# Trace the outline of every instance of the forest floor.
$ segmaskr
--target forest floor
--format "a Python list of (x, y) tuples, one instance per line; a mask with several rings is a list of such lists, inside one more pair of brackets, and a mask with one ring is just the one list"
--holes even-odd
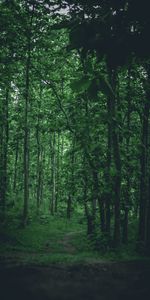
[(35, 300), (77, 300), (75, 299), (84, 300), (126, 300), (126, 299), (146, 300), (150, 299), (150, 288), (149, 284), (150, 274), (150, 264), (138, 261), (132, 262), (103, 262), (87, 264), (73, 264), (69, 265), (63, 264), (54, 264), (46, 266), (40, 266), (32, 265), (8, 267), (0, 266), (0, 283), (1, 299), (6, 300), (11, 300), (13, 299), (18, 300), (22, 299)]
[(1, 299), (6, 300), (13, 299), (17, 300), (21, 299), (52, 300), (73, 300), (77, 299), (82, 300), (108, 300), (119, 299), (123, 300), (127, 299), (146, 300), (150, 299), (150, 261), (134, 257), (125, 256), (122, 251), (114, 254), (100, 253), (92, 250), (91, 245), (87, 239), (86, 234), (86, 226), (78, 222), (58, 221), (52, 217), (49, 223), (44, 217), (42, 221), (34, 222), (23, 229), (18, 227), (18, 222), (12, 224), (12, 220), (0, 228), (0, 238), (1, 242), (0, 251), (0, 283)]

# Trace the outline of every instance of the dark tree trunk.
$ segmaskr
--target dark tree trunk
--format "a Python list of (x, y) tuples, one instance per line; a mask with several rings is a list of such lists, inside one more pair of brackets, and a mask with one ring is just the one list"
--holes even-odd
[(54, 215), (55, 211), (56, 193), (56, 133), (54, 132), (52, 136), (52, 147), (51, 145), (52, 149), (51, 148), (52, 152), (52, 156), (51, 158), (52, 166), (52, 194), (50, 206), (50, 210), (52, 215)]
[(101, 232), (104, 232), (102, 233), (106, 232), (106, 222), (105, 207), (105, 201), (106, 199), (102, 197), (99, 196), (98, 198), (99, 212), (100, 216)]
[[(107, 234), (110, 235), (110, 229), (111, 215), (110, 211), (111, 197), (111, 180), (110, 173), (112, 150), (112, 139), (111, 124), (110, 120), (108, 120), (107, 137), (107, 161), (105, 177), (106, 181), (106, 191), (105, 196), (106, 214), (106, 227), (105, 229)], [(111, 112), (111, 108), (110, 101), (108, 98), (107, 103), (107, 109), (109, 116)]]
[(99, 185), (98, 170), (97, 172), (95, 167), (95, 170), (92, 170), (93, 176), (93, 207), (92, 206), (93, 214), (93, 220), (97, 219), (96, 218), (96, 214), (97, 204), (98, 203), (99, 208), (101, 231), (104, 232), (105, 232), (106, 227), (105, 210), (105, 200), (104, 198), (100, 196)]
[(25, 226), (27, 222), (28, 214), (28, 210), (29, 192), (29, 128), (28, 119), (29, 101), (29, 79), (30, 61), (30, 40), (29, 42), (28, 49), (28, 53), (26, 69), (26, 78), (25, 97), (25, 112), (24, 121), (25, 119), (24, 128), (24, 200), (23, 219), (23, 225)]
[(57, 213), (59, 199), (60, 185), (60, 180), (61, 182), (60, 177), (60, 134), (58, 131), (58, 135), (57, 137), (58, 141), (57, 150), (57, 168), (56, 172), (57, 170), (56, 179), (56, 193), (55, 208), (55, 213)]
[(7, 86), (5, 95), (4, 100), (2, 107), (2, 115), (1, 134), (1, 163), (0, 177), (1, 182), (0, 191), (0, 204), (2, 208), (3, 219), (5, 218), (6, 204), (7, 191), (8, 183), (7, 173), (8, 147), (9, 132), (8, 115), (8, 109), (9, 91), (9, 86), (8, 88)]
[(130, 132), (131, 114), (131, 97), (130, 92), (131, 94), (130, 79), (130, 69), (129, 67), (128, 74), (128, 83), (127, 88), (128, 90), (127, 95), (128, 99), (127, 116), (127, 128), (126, 147), (126, 194), (124, 198), (124, 210), (123, 229), (123, 233), (122, 240), (125, 245), (128, 241), (128, 221), (129, 209), (130, 199), (131, 181), (131, 177), (130, 160), (131, 160), (130, 153)]
[(146, 232), (146, 251), (149, 256), (150, 254), (150, 173), (149, 175), (149, 179), (148, 194), (148, 210), (147, 217)]
[(69, 193), (67, 201), (67, 219), (70, 219), (71, 218), (71, 214), (72, 202), (71, 196)]
[(13, 186), (13, 190), (16, 195), (16, 191), (17, 179), (17, 167), (18, 163), (19, 149), (19, 141), (18, 137), (16, 143), (16, 147), (15, 152), (16, 150), (15, 154), (15, 158), (14, 171), (14, 175)]
[(147, 208), (148, 202), (147, 204), (148, 192), (148, 171), (147, 167), (148, 159), (148, 136), (149, 116), (149, 111), (150, 107), (149, 102), (149, 98), (145, 103), (143, 113), (142, 133), (141, 134), (141, 150), (140, 165), (141, 169), (140, 184), (140, 195), (139, 214), (139, 231), (138, 238), (139, 242), (143, 245), (143, 248), (145, 246), (146, 238), (146, 232), (147, 212)]
[(37, 148), (37, 214), (39, 214), (40, 203), (41, 201), (40, 197), (41, 193), (41, 149), (40, 140), (39, 125), (40, 127), (39, 121), (39, 117), (38, 115), (37, 125), (36, 132)]
[(114, 192), (115, 194), (115, 215), (114, 232), (114, 242), (115, 246), (118, 246), (120, 243), (120, 200), (121, 182), (121, 175), (120, 177), (121, 170), (121, 166), (119, 156), (119, 152), (117, 152), (118, 148), (117, 146), (118, 142), (116, 139), (115, 143), (116, 149), (115, 162), (116, 166), (116, 170), (117, 174), (115, 176)]
[(70, 164), (71, 174), (69, 176), (69, 180), (68, 180), (69, 185), (68, 189), (69, 187), (69, 192), (67, 204), (67, 218), (71, 219), (71, 213), (73, 209), (73, 202), (75, 190), (74, 174), (75, 160), (75, 137), (72, 137), (72, 145), (70, 157)]
[(110, 101), (110, 118), (111, 124), (112, 142), (112, 146), (115, 169), (114, 184), (114, 198), (115, 196), (114, 203), (114, 244), (115, 246), (119, 246), (120, 242), (120, 203), (121, 183), (121, 162), (120, 151), (118, 125), (116, 117), (116, 88), (117, 84), (116, 79), (116, 71), (114, 70), (108, 69), (109, 71), (109, 76), (110, 80), (114, 93), (111, 98)]
[(23, 226), (25, 226), (27, 224), (28, 216), (29, 188), (29, 119), (28, 121), (29, 115), (29, 102), (30, 78), (31, 58), (31, 44), (32, 26), (34, 10), (34, 5), (33, 7), (30, 18), (30, 22), (27, 34), (27, 51), (26, 68), (25, 87), (25, 99), (24, 118), (24, 199), (23, 218)]
[(87, 222), (87, 234), (89, 237), (93, 236), (93, 235), (95, 231), (95, 221), (93, 217), (93, 213), (91, 207), (91, 199), (89, 199), (88, 190), (89, 181), (88, 178), (88, 165), (87, 156), (84, 150), (83, 155), (84, 155), (83, 158), (83, 201), (85, 214)]

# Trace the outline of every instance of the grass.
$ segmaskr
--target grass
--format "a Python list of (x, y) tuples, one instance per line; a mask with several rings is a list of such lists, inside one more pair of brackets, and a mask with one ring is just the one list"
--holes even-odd
[(122, 246), (119, 250), (113, 251), (99, 251), (93, 250), (93, 243), (87, 238), (86, 231), (86, 223), (80, 224), (78, 218), (74, 218), (70, 221), (62, 218), (53, 217), (48, 215), (38, 219), (32, 219), (31, 223), (27, 227), (23, 228), (19, 227), (19, 221), (15, 218), (10, 217), (6, 223), (0, 229), (0, 235), (1, 239), (0, 252), (1, 261), (5, 261), (9, 263), (23, 263), (28, 264), (33, 263), (47, 265), (51, 263), (63, 263), (67, 264), (74, 263), (92, 263), (102, 261), (110, 261), (133, 260), (142, 259), (135, 253), (134, 246), (129, 245), (125, 247)]

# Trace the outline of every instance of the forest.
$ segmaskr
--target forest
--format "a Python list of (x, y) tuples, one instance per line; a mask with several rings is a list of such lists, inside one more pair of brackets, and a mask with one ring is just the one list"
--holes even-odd
[[(149, 261), (150, 249), (150, 85), (150, 46), (149, 42), (150, 22), (149, 14), (150, 6), (149, 1), (123, 0), (55, 0), (0, 0), (0, 75), (0, 242), (0, 264), (14, 265), (24, 263), (65, 263), (106, 260), (133, 259)], [(66, 297), (57, 299), (75, 299)]]

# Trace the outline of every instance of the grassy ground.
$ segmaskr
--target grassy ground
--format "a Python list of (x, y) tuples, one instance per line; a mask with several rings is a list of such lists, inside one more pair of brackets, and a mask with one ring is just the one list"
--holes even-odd
[(17, 264), (30, 264), (28, 263), (42, 264), (46, 265), (52, 263), (80, 263), (84, 262), (90, 263), (110, 260), (114, 261), (119, 260), (131, 260), (140, 258), (135, 253), (131, 246), (124, 248), (123, 246), (118, 252), (102, 250), (104, 251), (97, 250), (93, 250), (93, 243), (87, 238), (86, 231), (86, 225), (83, 221), (81, 225), (78, 218), (76, 217), (69, 221), (63, 218), (48, 216), (44, 216), (37, 219), (32, 219), (29, 225), (25, 228), (21, 228), (17, 219), (12, 217), (8, 218), (7, 222), (0, 227), (0, 238), (1, 242), (0, 247), (0, 263)]
[(0, 226), (0, 288), (2, 299), (7, 300), (13, 299), (32, 300), (73, 300), (77, 299), (82, 300), (113, 300), (126, 299), (130, 300), (134, 299), (141, 300), (145, 300), (150, 299), (149, 279), (150, 271), (150, 262), (141, 260), (135, 253), (130, 244), (127, 248), (122, 247), (117, 251), (100, 249), (96, 251), (93, 247), (93, 243), (87, 239), (86, 230), (86, 223), (77, 216), (70, 221), (60, 217), (44, 216), (37, 219), (32, 217), (29, 224), (24, 228), (19, 227), (20, 219), (14, 215), (9, 216), (4, 224)]

